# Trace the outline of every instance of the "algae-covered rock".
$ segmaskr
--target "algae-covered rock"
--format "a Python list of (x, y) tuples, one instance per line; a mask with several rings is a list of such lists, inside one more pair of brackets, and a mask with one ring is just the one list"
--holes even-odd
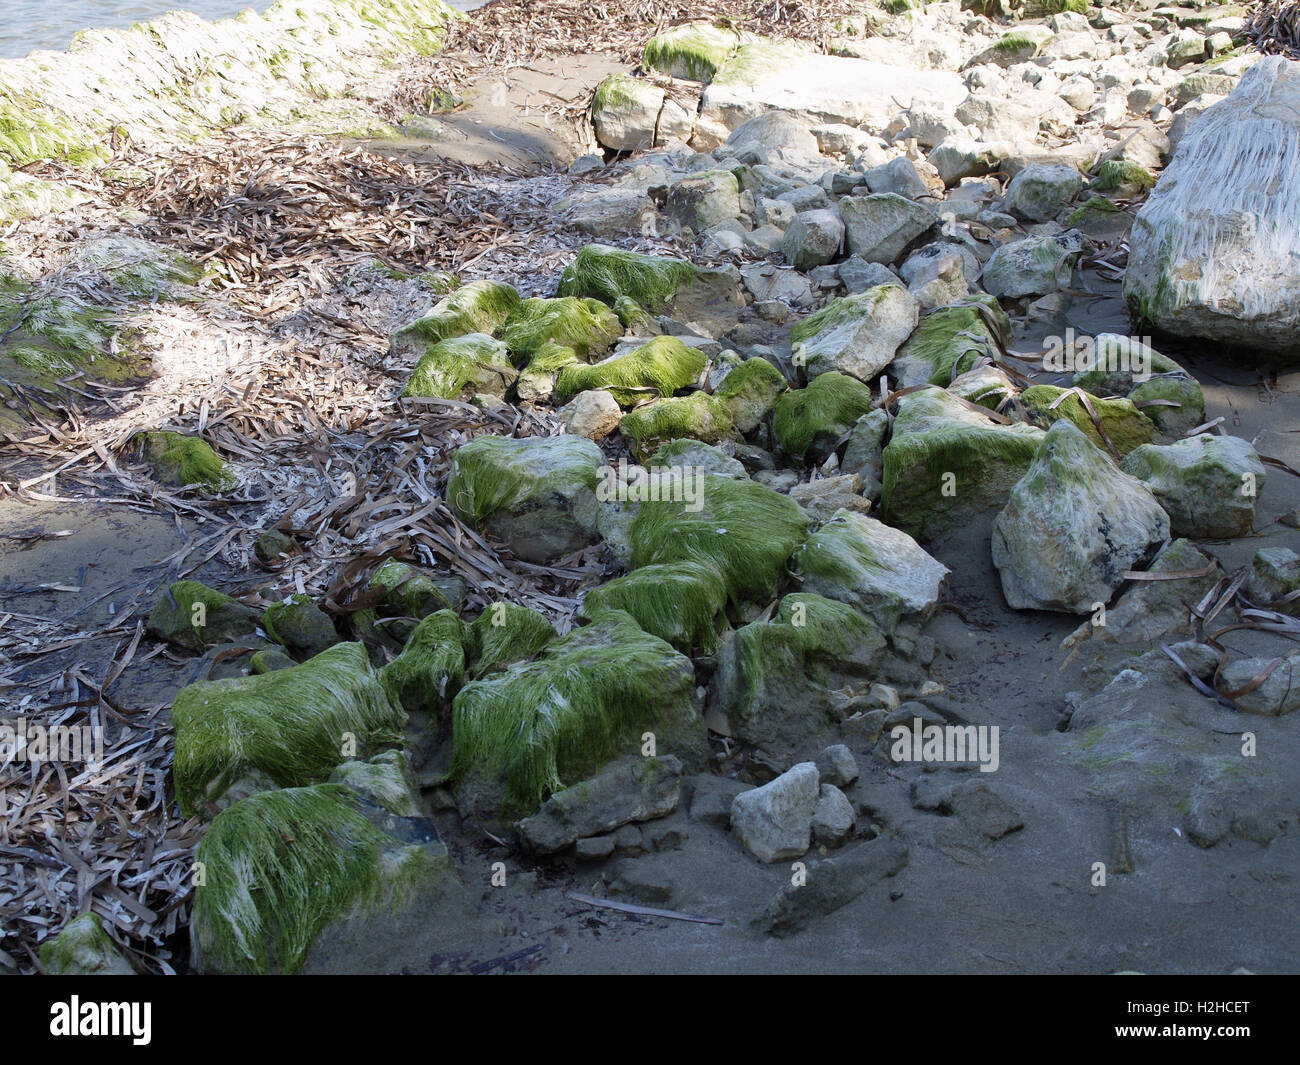
[[(1115, 452), (1120, 460), (1139, 446), (1150, 443), (1155, 438), (1156, 428), (1154, 422), (1147, 418), (1128, 399), (1106, 399), (1087, 395), (1086, 404), (1077, 392), (1049, 385), (1035, 385), (1020, 392), (1019, 401), (1031, 422), (1046, 430), (1057, 420), (1068, 419), (1098, 447)], [(1088, 410), (1089, 404), (1101, 425), (1099, 430)]]
[(1256, 502), (1267, 473), (1252, 445), (1239, 437), (1203, 434), (1165, 446), (1149, 444), (1136, 448), (1124, 459), (1120, 469), (1146, 484), (1169, 517), (1173, 536), (1223, 538), (1247, 535), (1253, 524)]
[(651, 147), (655, 144), (659, 118), (664, 106), (665, 96), (664, 90), (650, 82), (622, 73), (614, 73), (602, 81), (594, 93), (592, 104), (592, 122), (597, 141), (603, 146), (618, 151), (637, 151)]
[(640, 347), (593, 365), (575, 364), (559, 371), (555, 392), (562, 399), (590, 389), (608, 390), (622, 407), (627, 407), (653, 396), (667, 397), (699, 380), (707, 361), (699, 351), (670, 336), (658, 336)]
[(173, 250), (145, 240), (120, 234), (90, 240), (75, 251), (76, 268), (101, 276), (119, 294), (135, 299), (147, 301), (174, 298), (186, 294), (185, 290), (198, 283), (203, 271), (197, 262)]
[(229, 805), (246, 795), (271, 788), (298, 786), (324, 780), (338, 763), (401, 742), (404, 714), (389, 700), (360, 643), (337, 644), (301, 665), (260, 675), (192, 684), (177, 694), (171, 714), (176, 733), (174, 775), (178, 805), (186, 817)]
[(645, 731), (655, 733), (657, 755), (675, 755), (688, 765), (701, 763), (706, 750), (703, 725), (692, 705), (693, 671), (690, 660), (674, 651), (669, 644), (641, 630), (630, 615), (611, 610), (588, 625), (550, 642), (536, 659), (466, 684), (454, 701), (452, 777), (461, 784), (463, 806), (532, 813), (547, 796), (588, 775), (618, 754), (640, 751)]
[(596, 480), (603, 453), (592, 441), (566, 434), (558, 437), (511, 438), (481, 435), (456, 451), (447, 492), (448, 500), (458, 515), (506, 544), (516, 556), (530, 562), (548, 562), (595, 542)]
[(907, 388), (928, 382), (947, 388), (958, 377), (973, 368), (978, 359), (1002, 358), (1012, 333), (1009, 318), (992, 297), (977, 295), (956, 304), (938, 308), (923, 317), (914, 331), (906, 340), (889, 366), (890, 380), (897, 379), (898, 387)]
[(501, 328), (520, 301), (517, 291), (508, 284), (492, 281), (475, 281), (462, 286), (437, 303), (430, 312), (390, 336), (390, 347), (394, 354), (414, 353), (423, 354), (432, 346), (451, 338), (474, 334), (492, 335)]
[(777, 398), (787, 388), (787, 382), (779, 370), (766, 359), (754, 356), (732, 369), (714, 390), (714, 397), (725, 405), (738, 432), (745, 434), (753, 431), (776, 403)]
[(620, 432), (630, 441), (634, 452), (639, 458), (650, 454), (662, 444), (680, 438), (690, 438), (713, 444), (732, 437), (736, 433), (728, 408), (722, 401), (704, 392), (696, 392), (688, 396), (662, 399), (633, 410), (624, 416), (619, 425)]
[(916, 537), (931, 538), (967, 526), (982, 514), (1004, 504), (1012, 487), (1027, 470), (1043, 438), (1043, 430), (1023, 424), (1000, 425), (938, 388), (929, 388), (901, 398), (890, 441), (882, 452), (883, 468), (882, 508), (886, 520)]
[(1176, 539), (1166, 545), (1152, 561), (1146, 571), (1152, 574), (1168, 573), (1205, 574), (1199, 577), (1183, 576), (1178, 579), (1134, 581), (1120, 596), (1114, 605), (1106, 610), (1103, 624), (1097, 624), (1092, 617), (1087, 619), (1061, 643), (1062, 650), (1071, 650), (1087, 643), (1085, 650), (1097, 657), (1113, 652), (1113, 656), (1129, 657), (1134, 648), (1151, 647), (1164, 640), (1183, 639), (1194, 635), (1197, 620), (1191, 611), (1217, 582), (1222, 573), (1187, 539)]
[(519, 400), (536, 402), (548, 400), (553, 396), (559, 375), (565, 368), (583, 364), (574, 348), (550, 342), (539, 346), (517, 378), (515, 389)]
[(42, 943), (39, 952), (41, 967), (47, 976), (134, 975), (136, 971), (121, 950), (105, 932), (98, 913), (86, 913), (69, 921), (58, 934)]
[(527, 362), (546, 344), (551, 343), (573, 349), (580, 359), (589, 360), (602, 356), (622, 334), (622, 326), (615, 312), (594, 298), (563, 297), (554, 299), (534, 298), (524, 300), (513, 309), (501, 330), (500, 337), (517, 361)]
[(1008, 399), (1019, 396), (1019, 389), (1006, 372), (995, 365), (983, 365), (959, 375), (947, 389), (954, 396), (990, 410), (1000, 410)]
[(1010, 607), (1084, 613), (1094, 612), (1097, 603), (1107, 603), (1124, 580), (1124, 573), (1137, 568), (1170, 534), (1169, 518), (1146, 486), (1121, 471), (1071, 422), (1063, 419), (1053, 424), (1026, 475), (1016, 484), (993, 526), (992, 559), (1000, 574), (1004, 595)]
[(143, 450), (145, 458), (153, 464), (157, 478), (161, 483), (180, 486), (197, 485), (217, 492), (230, 490), (235, 486), (236, 478), (228, 466), (204, 440), (170, 431), (143, 433)]
[(194, 968), (203, 973), (296, 973), (308, 963), (314, 949), (338, 936), (346, 936), (352, 923), (376, 920), (391, 924), (418, 902), (427, 906), (456, 887), (457, 879), (432, 821), (393, 816), (344, 784), (327, 783), (266, 792), (244, 799), (218, 815), (199, 844), (195, 859), (205, 875), (196, 890), (190, 932)]
[(200, 651), (218, 644), (234, 642), (257, 631), (262, 617), (258, 611), (196, 581), (184, 580), (172, 584), (163, 592), (147, 619), (147, 630), (152, 636), (194, 651)]
[[(1062, 759), (1088, 773), (1093, 790), (1120, 814), (1130, 819), (1130, 831), (1138, 839), (1177, 825), (1185, 838), (1202, 847), (1211, 846), (1230, 833), (1262, 843), (1278, 831), (1277, 822), (1285, 819), (1276, 796), (1295, 791), (1278, 778), (1278, 770), (1295, 775), (1275, 760), (1242, 756), (1242, 742), (1224, 743), (1224, 737), (1248, 730), (1261, 734), (1258, 743), (1269, 744), (1270, 721), (1256, 717), (1244, 726), (1241, 715), (1200, 694), (1160, 649), (1154, 649), (1130, 661), (1101, 692), (1083, 701), (1074, 711), (1062, 740)], [(1171, 648), (1206, 681), (1212, 680), (1219, 658), (1205, 646), (1180, 642)]]
[(848, 433), (858, 419), (871, 409), (872, 395), (869, 387), (857, 379), (835, 372), (826, 372), (812, 379), (806, 388), (788, 392), (777, 402), (773, 418), (773, 430), (783, 450), (792, 456), (803, 456), (813, 449), (817, 455), (832, 449), (841, 437)]
[(490, 605), (465, 631), (465, 653), (471, 676), (477, 678), (515, 663), (533, 658), (558, 634), (548, 619), (538, 611), (511, 603), (499, 602)]
[(1266, 547), (1258, 550), (1253, 558), (1251, 570), (1246, 586), (1248, 594), (1260, 604), (1265, 605), (1288, 595), (1300, 588), (1300, 557), (1288, 547)]
[(807, 539), (791, 558), (791, 564), (802, 579), (802, 587), (809, 592), (847, 604), (871, 620), (883, 632), (891, 635), (901, 622), (925, 622), (934, 610), (949, 570), (922, 550), (906, 533), (864, 515), (842, 510)]
[(378, 596), (377, 606), (383, 615), (406, 617), (418, 620), (440, 610), (457, 610), (463, 605), (464, 587), (459, 578), (438, 578), (416, 567), (391, 557), (375, 570), (367, 587)]
[(1008, 186), (1006, 194), (1007, 209), (1016, 216), (1034, 222), (1042, 222), (1058, 216), (1083, 188), (1083, 177), (1076, 168), (1062, 164), (1031, 164), (1016, 174)]
[(613, 307), (623, 298), (629, 299), (650, 314), (665, 315), (675, 320), (701, 326), (711, 335), (720, 335), (735, 324), (744, 301), (739, 273), (733, 268), (706, 269), (680, 259), (651, 256), (597, 244), (584, 246), (562, 275), (557, 292), (559, 296), (593, 297)]
[(733, 735), (778, 757), (794, 750), (835, 721), (835, 693), (872, 677), (885, 649), (885, 640), (875, 623), (849, 605), (815, 594), (799, 593), (784, 597), (773, 620), (753, 622), (727, 635), (718, 653), (718, 667), (710, 692), (710, 707), (725, 715)]
[(1204, 395), (1201, 386), (1191, 375), (1180, 369), (1176, 372), (1156, 375), (1134, 386), (1127, 397), (1143, 414), (1155, 424), (1157, 431), (1156, 441), (1163, 443), (1176, 441), (1206, 421)]
[(464, 628), (458, 616), (450, 610), (441, 610), (422, 619), (409, 637), (401, 654), (378, 671), (379, 681), (392, 700), (409, 712), (433, 711), (450, 702), (463, 682), (465, 671)]
[(738, 602), (770, 595), (784, 572), (786, 561), (805, 535), (808, 518), (795, 502), (753, 481), (706, 475), (698, 501), (664, 501), (643, 503), (630, 529), (633, 568), (660, 563), (694, 562), (713, 567), (721, 576), (732, 601)]
[(397, 817), (409, 818), (422, 816), (422, 810), (416, 794), (408, 755), (404, 751), (393, 749), (379, 753), (366, 761), (349, 761), (337, 766), (326, 783), (346, 785)]
[(699, 235), (719, 223), (738, 217), (741, 212), (739, 195), (740, 189), (735, 174), (726, 170), (707, 170), (685, 175), (672, 182), (669, 187), (663, 211), (664, 217)]
[(661, 72), (675, 78), (708, 83), (740, 45), (740, 37), (735, 31), (721, 28), (707, 22), (694, 22), (673, 27), (651, 38), (643, 49), (642, 64), (645, 69)]
[(1082, 253), (1082, 237), (1076, 229), (1052, 236), (1036, 236), (1000, 245), (986, 264), (982, 279), (985, 288), (992, 296), (1014, 298), (1044, 295), (1069, 287), (1075, 265)]
[(707, 654), (716, 649), (721, 632), (726, 626), (727, 587), (718, 571), (707, 563), (683, 562), (647, 565), (588, 591), (577, 614), (584, 621), (596, 619), (611, 610), (628, 612), (643, 630), (666, 641), (685, 654)]
[(445, 399), (459, 398), (465, 389), (503, 396), (518, 375), (511, 362), (506, 344), (482, 333), (472, 333), (464, 336), (448, 338), (429, 347), (421, 357), (401, 393), (403, 397), (431, 397)]
[(917, 325), (918, 305), (914, 297), (901, 285), (887, 284), (874, 287), (859, 294), (838, 298), (794, 327), (791, 337), (795, 355), (806, 368), (810, 379), (833, 370), (865, 382), (872, 380), (894, 359), (895, 354)]
[(263, 648), (254, 652), (250, 657), (248, 668), (250, 673), (255, 674), (269, 673), (276, 670), (290, 668), (298, 664), (281, 647), (273, 646)]
[(340, 641), (331, 618), (316, 605), (309, 596), (299, 593), (279, 603), (272, 604), (266, 611), (262, 620), (263, 627), (271, 640), (284, 646), (292, 655), (300, 660), (308, 659)]

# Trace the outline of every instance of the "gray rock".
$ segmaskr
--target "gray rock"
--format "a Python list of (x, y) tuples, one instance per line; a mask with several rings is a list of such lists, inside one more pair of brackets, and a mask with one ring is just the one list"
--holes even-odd
[(1007, 190), (1006, 201), (1008, 209), (1017, 216), (1032, 221), (1044, 221), (1056, 217), (1082, 190), (1083, 178), (1077, 169), (1064, 165), (1048, 165), (1035, 164), (1026, 167), (1013, 178)]
[(1120, 471), (1072, 422), (1061, 419), (1052, 426), (1028, 471), (1012, 490), (1007, 505), (993, 524), (992, 559), (1000, 573), (1005, 600), (1014, 608), (1090, 613), (1097, 602), (1107, 603), (1130, 569), (1135, 569), (1170, 534), (1169, 519), (1146, 486)]
[(913, 200), (929, 194), (929, 189), (918, 173), (916, 167), (911, 160), (904, 156), (900, 156), (881, 166), (866, 171), (866, 183), (871, 193), (876, 194), (892, 193)]
[(816, 766), (810, 761), (797, 765), (765, 785), (737, 795), (733, 801), (731, 812), (731, 827), (742, 843), (764, 863), (798, 857), (805, 853), (810, 845), (812, 816), (819, 796), (819, 780)]
[(615, 864), (609, 880), (609, 889), (612, 894), (629, 898), (636, 902), (649, 905), (660, 905), (670, 901), (674, 891), (674, 886), (666, 866), (648, 859), (623, 859)]
[(1168, 445), (1145, 444), (1136, 448), (1124, 458), (1120, 469), (1148, 486), (1169, 517), (1172, 535), (1199, 538), (1225, 538), (1246, 535), (1253, 525), (1256, 501), (1265, 481), (1265, 469), (1253, 447), (1240, 437), (1203, 434)]
[(860, 293), (882, 284), (898, 284), (899, 276), (882, 264), (867, 261), (856, 255), (852, 255), (839, 264), (838, 275), (850, 295)]
[(840, 847), (849, 837), (852, 832), (855, 820), (855, 814), (851, 803), (838, 787), (824, 783), (820, 786), (818, 799), (812, 817), (813, 838), (816, 843), (829, 847)]
[(883, 470), (882, 450), (884, 438), (889, 428), (889, 416), (883, 409), (876, 409), (860, 417), (851, 431), (839, 468), (846, 473), (857, 473), (862, 479), (863, 485), (862, 494), (874, 501), (879, 499), (882, 484)]
[(534, 853), (543, 855), (555, 853), (586, 837), (601, 835), (631, 822), (649, 820), (668, 815), (678, 806), (683, 768), (679, 759), (672, 755), (660, 758), (635, 758), (613, 763), (594, 778), (552, 795), (535, 814), (516, 823), (523, 844)]
[(1024, 827), (1023, 820), (1015, 809), (983, 782), (973, 780), (960, 783), (953, 787), (948, 802), (952, 813), (972, 830), (993, 842)]
[(773, 937), (785, 937), (802, 929), (817, 919), (843, 907), (883, 880), (895, 875), (907, 865), (909, 855), (907, 846), (894, 838), (882, 837), (860, 844), (834, 857), (808, 865), (806, 883), (801, 886), (787, 885), (752, 922), (755, 928)]
[(1052, 293), (1069, 286), (1073, 271), (1082, 251), (1082, 236), (1076, 229), (1052, 236), (1028, 238), (999, 246), (986, 265), (983, 276), (984, 288), (996, 297), (1019, 297)]
[(604, 390), (589, 390), (580, 393), (559, 411), (559, 416), (563, 419), (566, 433), (594, 440), (601, 440), (616, 429), (621, 419), (621, 409), (611, 393)]
[(837, 256), (844, 238), (845, 229), (843, 223), (834, 211), (822, 209), (804, 211), (796, 215), (786, 232), (781, 247), (782, 253), (791, 266), (802, 270), (828, 263)]
[(576, 860), (587, 862), (604, 860), (612, 856), (616, 847), (613, 834), (579, 839), (574, 845), (573, 855)]
[(690, 778), (691, 796), (689, 815), (691, 820), (698, 821), (725, 830), (730, 827), (732, 803), (739, 794), (751, 790), (753, 786), (733, 779), (706, 774), (701, 774)]
[(822, 782), (839, 788), (848, 786), (858, 779), (859, 771), (852, 751), (845, 744), (836, 744), (827, 747), (817, 755), (815, 762), (819, 771), (819, 777)]
[(726, 220), (737, 218), (740, 213), (739, 188), (734, 174), (723, 170), (711, 170), (684, 176), (669, 186), (663, 214), (682, 227), (701, 233)]
[[(1238, 706), (1245, 712), (1267, 716), (1280, 716), (1300, 708), (1300, 653), (1292, 653), (1279, 661), (1274, 657), (1258, 657), (1234, 659), (1225, 666), (1217, 676), (1217, 688), (1220, 693), (1232, 697)], [(1241, 694), (1234, 694), (1247, 687), (1271, 667), (1265, 680), (1252, 690)]]
[(857, 474), (843, 474), (795, 485), (789, 491), (788, 495), (808, 513), (811, 525), (816, 526), (828, 521), (840, 509), (866, 514), (871, 510), (871, 501), (862, 495), (863, 482)]
[(908, 245), (934, 224), (936, 218), (929, 209), (895, 194), (887, 193), (862, 197), (845, 197), (840, 202), (840, 213), (846, 228), (847, 242), (850, 252), (870, 262), (888, 264), (896, 260)]

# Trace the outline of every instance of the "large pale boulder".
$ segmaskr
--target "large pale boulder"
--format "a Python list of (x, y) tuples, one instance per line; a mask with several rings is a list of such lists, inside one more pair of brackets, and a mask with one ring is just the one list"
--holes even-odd
[(1124, 291), (1133, 318), (1172, 334), (1213, 339), (1256, 351), (1271, 363), (1300, 361), (1300, 158), (1300, 65), (1281, 56), (1268, 56), (1249, 68), (1230, 97), (1206, 111), (1179, 141), (1173, 158), (1134, 224)]
[(968, 93), (960, 76), (953, 72), (909, 69), (858, 59), (820, 54), (790, 45), (760, 41), (741, 46), (704, 91), (699, 126), (722, 138), (744, 121), (767, 110), (785, 111), (815, 123), (846, 123), (876, 134), (884, 130), (901, 108), (926, 105), (951, 112)]

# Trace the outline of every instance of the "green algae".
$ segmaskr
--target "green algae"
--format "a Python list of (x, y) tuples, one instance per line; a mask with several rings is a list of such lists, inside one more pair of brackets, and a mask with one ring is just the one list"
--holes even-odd
[(448, 338), (431, 346), (419, 360), (401, 394), (405, 398), (415, 396), (456, 399), (468, 388), (474, 391), (503, 395), (517, 375), (512, 365), (506, 344), (481, 333), (472, 333), (464, 336)]
[(638, 457), (650, 454), (662, 444), (680, 438), (691, 438), (715, 444), (731, 437), (735, 431), (729, 410), (723, 402), (703, 392), (696, 392), (688, 396), (662, 399), (630, 411), (620, 421), (619, 430), (631, 443), (634, 452)]
[(778, 398), (787, 388), (787, 382), (779, 370), (769, 360), (754, 356), (732, 369), (713, 392), (714, 398), (723, 403), (731, 417), (737, 431), (743, 434), (752, 432), (775, 405)]
[(593, 365), (575, 364), (562, 369), (558, 375), (555, 391), (558, 397), (564, 399), (590, 389), (608, 390), (622, 407), (629, 407), (646, 398), (649, 392), (664, 398), (696, 382), (705, 369), (706, 361), (701, 353), (675, 337), (659, 336), (630, 352)]
[(785, 572), (785, 562), (806, 535), (808, 518), (804, 511), (791, 499), (752, 481), (705, 474), (700, 498), (694, 503), (682, 501), (643, 502), (630, 530), (632, 568), (655, 564), (693, 562), (711, 567), (722, 576), (730, 600), (737, 603), (770, 595)]
[(443, 846), (401, 843), (367, 813), (357, 792), (343, 784), (325, 783), (310, 787), (296, 787), (250, 796), (216, 816), (194, 855), (204, 877), (196, 888), (191, 933), (196, 963), (202, 971), (226, 973), (294, 973), (300, 970), (319, 935), (333, 923), (352, 916), (394, 912), (455, 879)]
[(1096, 445), (1104, 450), (1115, 449), (1121, 458), (1136, 448), (1153, 440), (1156, 430), (1153, 421), (1144, 416), (1129, 399), (1086, 397), (1101, 424), (1102, 435), (1078, 394), (1066, 389), (1048, 385), (1036, 385), (1022, 391), (1019, 398), (1031, 421), (1045, 430), (1062, 417), (1071, 421)]
[(583, 247), (562, 275), (557, 292), (561, 296), (591, 297), (614, 307), (621, 298), (629, 299), (650, 314), (662, 313), (667, 309), (672, 298), (680, 289), (696, 280), (700, 273), (699, 268), (684, 260), (646, 255), (598, 244)]
[(304, 785), (324, 780), (338, 763), (401, 742), (404, 716), (388, 698), (359, 643), (335, 644), (302, 665), (254, 676), (192, 684), (177, 694), (171, 714), (177, 737), (173, 770), (178, 806), (185, 817), (205, 814), (255, 791)]
[(518, 363), (525, 363), (545, 345), (549, 343), (573, 349), (581, 359), (589, 360), (603, 355), (622, 334), (622, 325), (615, 313), (597, 299), (570, 297), (548, 299), (535, 297), (521, 302), (510, 314), (500, 332), (500, 338), (506, 343)]
[(504, 811), (532, 813), (548, 795), (586, 777), (615, 755), (639, 751), (646, 730), (655, 731), (659, 755), (674, 753), (697, 762), (703, 750), (703, 727), (690, 702), (695, 678), (691, 662), (658, 637), (645, 633), (627, 613), (610, 610), (588, 625), (550, 642), (536, 659), (466, 684), (454, 702), (452, 778), (492, 792), (491, 804)]
[(580, 619), (590, 622), (610, 610), (627, 612), (643, 630), (664, 640), (685, 654), (709, 654), (717, 647), (721, 632), (726, 626), (727, 589), (721, 575), (710, 565), (692, 562), (647, 565), (592, 589), (586, 595), (577, 613)]
[(672, 28), (651, 38), (644, 47), (641, 65), (648, 70), (658, 71), (672, 77), (708, 83), (734, 53), (740, 42), (739, 36), (733, 31), (721, 29), (707, 22), (697, 22)]
[(227, 465), (204, 440), (171, 431), (143, 433), (143, 454), (154, 465), (157, 478), (162, 483), (179, 486), (199, 486), (215, 492), (227, 491), (235, 487), (236, 478)]
[(449, 703), (463, 682), (465, 673), (464, 627), (456, 614), (449, 610), (440, 610), (422, 619), (410, 635), (401, 654), (378, 671), (379, 682), (391, 700), (408, 712), (425, 711), (432, 712)]
[(476, 333), (492, 335), (502, 328), (511, 313), (521, 302), (516, 290), (508, 284), (492, 281), (475, 281), (461, 286), (438, 302), (430, 312), (394, 333), (389, 340), (394, 353), (412, 352), (422, 354), (432, 346), (449, 339)]
[(773, 430), (780, 445), (787, 454), (801, 457), (817, 442), (832, 442), (850, 431), (856, 420), (871, 409), (872, 395), (868, 386), (847, 375), (832, 371), (817, 376), (803, 389), (788, 392), (777, 402), (773, 417)]

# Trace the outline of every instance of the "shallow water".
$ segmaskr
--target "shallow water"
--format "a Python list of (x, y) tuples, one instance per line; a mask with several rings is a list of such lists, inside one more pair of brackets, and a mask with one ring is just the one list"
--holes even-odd
[[(271, 4), (266, 0), (182, 0), (178, 3), (165, 0), (5, 0), (0, 25), (0, 58), (20, 58), (37, 49), (66, 50), (77, 32), (89, 28), (126, 28), (137, 22), (149, 20), (172, 10), (183, 9), (210, 20), (230, 17), (246, 9), (264, 11)], [(483, 4), (484, 0), (448, 0), (451, 7), (468, 11)]]

